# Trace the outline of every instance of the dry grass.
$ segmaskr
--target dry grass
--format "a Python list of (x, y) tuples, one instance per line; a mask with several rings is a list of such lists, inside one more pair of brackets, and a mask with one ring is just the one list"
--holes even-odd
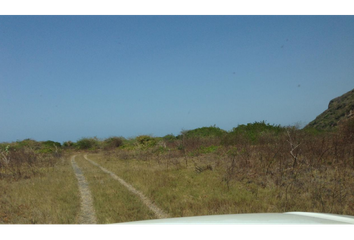
[(83, 172), (89, 185), (92, 196), (97, 219), (99, 224), (126, 222), (140, 220), (152, 219), (156, 216), (142, 203), (138, 197), (130, 192), (117, 181), (97, 167), (85, 160), (82, 155), (76, 157), (76, 161)]
[[(104, 167), (120, 176), (139, 190), (143, 192), (159, 206), (173, 217), (194, 216), (200, 215), (223, 214), (255, 212), (276, 212), (281, 211), (275, 198), (270, 196), (276, 196), (276, 189), (266, 189), (260, 188), (253, 184), (244, 184), (235, 182), (228, 189), (223, 179), (224, 172), (222, 166), (214, 167), (212, 171), (206, 170), (200, 173), (196, 173), (194, 164), (187, 168), (180, 166), (185, 162), (183, 158), (172, 160), (181, 164), (172, 164), (168, 169), (166, 161), (160, 159), (159, 162), (152, 160), (148, 161), (144, 161), (133, 159), (122, 160), (113, 156), (105, 156), (101, 154), (89, 155), (89, 157)], [(210, 159), (199, 157), (193, 160), (201, 165), (206, 164)]]
[(341, 135), (309, 136), (294, 129), (278, 138), (271, 136), (264, 136), (263, 143), (254, 145), (243, 141), (237, 145), (213, 147), (186, 146), (181, 150), (171, 149), (164, 151), (160, 151), (156, 148), (131, 150), (125, 149), (89, 155), (90, 159), (113, 172), (145, 194), (172, 217), (240, 213), (297, 211), (320, 212), (354, 215), (354, 189), (353, 146), (352, 142), (340, 140)]
[(44, 167), (37, 169), (40, 173), (30, 178), (13, 180), (6, 179), (0, 180), (0, 223), (21, 224), (65, 224), (76, 223), (76, 219), (80, 206), (80, 198), (77, 187), (77, 182), (68, 159), (58, 161), (53, 167)]
[[(103, 167), (114, 173), (141, 192), (171, 217), (196, 216), (204, 215), (267, 212), (304, 211), (354, 215), (354, 121), (340, 128), (337, 132), (311, 133), (290, 127), (279, 133), (265, 132), (256, 136), (256, 141), (247, 140), (247, 135), (235, 134), (225, 141), (216, 138), (198, 137), (177, 139), (152, 144), (124, 146), (116, 149), (91, 152), (88, 157)], [(2, 151), (0, 159), (0, 223), (77, 223), (80, 209), (80, 199), (77, 182), (68, 157), (62, 158), (48, 154), (37, 154), (30, 149), (25, 149), (18, 151)], [(88, 182), (92, 195), (98, 223), (114, 223), (150, 219), (154, 219), (155, 215), (137, 197), (109, 175), (83, 158), (77, 153), (76, 161)]]

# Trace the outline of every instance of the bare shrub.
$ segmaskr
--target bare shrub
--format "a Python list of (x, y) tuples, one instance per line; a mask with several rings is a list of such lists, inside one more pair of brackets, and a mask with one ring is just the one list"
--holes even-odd
[(38, 153), (31, 148), (27, 147), (22, 147), (22, 148), (10, 151), (1, 151), (0, 164), (0, 177), (3, 178), (17, 180), (23, 178), (30, 178), (39, 174), (40, 174), (40, 167), (53, 167), (60, 157), (53, 153), (48, 153), (46, 154), (42, 153)]

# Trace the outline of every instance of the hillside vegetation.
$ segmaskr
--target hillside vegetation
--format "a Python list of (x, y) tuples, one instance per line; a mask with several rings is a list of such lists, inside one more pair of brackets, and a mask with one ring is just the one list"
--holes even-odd
[(354, 215), (354, 90), (330, 101), (328, 109), (303, 129), (290, 126), (271, 125), (263, 121), (239, 125), (228, 132), (215, 126), (184, 130), (177, 136), (171, 134), (161, 137), (143, 135), (128, 139), (115, 136), (105, 139), (94, 137), (61, 143), (49, 140), (40, 142), (30, 139), (8, 143), (0, 143), (0, 223), (77, 223), (80, 210), (80, 193), (70, 160), (71, 156), (77, 155), (77, 163), (86, 177), (93, 196), (93, 202), (99, 223), (109, 223), (149, 219), (154, 218), (154, 214), (141, 204), (140, 200), (99, 168), (86, 161), (82, 154), (88, 154), (96, 163), (122, 178), (145, 195), (172, 217), (220, 214), (264, 212), (306, 211)]
[(318, 116), (312, 121), (305, 127), (309, 127), (324, 130), (332, 129), (338, 126), (342, 122), (346, 121), (354, 117), (354, 89), (338, 97), (333, 99), (329, 102), (328, 109), (326, 110)]

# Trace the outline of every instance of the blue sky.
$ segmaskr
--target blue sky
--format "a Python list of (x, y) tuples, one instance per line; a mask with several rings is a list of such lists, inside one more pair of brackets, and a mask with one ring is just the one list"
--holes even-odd
[(74, 141), (84, 137), (106, 138), (112, 136), (132, 137), (144, 134), (163, 136), (171, 133), (176, 135), (185, 130), (214, 125), (229, 131), (238, 125), (263, 120), (271, 124), (291, 125), (298, 124), (305, 125), (326, 109), (330, 100), (354, 89), (354, 16), (0, 16), (0, 142), (9, 142), (29, 138), (37, 140)]

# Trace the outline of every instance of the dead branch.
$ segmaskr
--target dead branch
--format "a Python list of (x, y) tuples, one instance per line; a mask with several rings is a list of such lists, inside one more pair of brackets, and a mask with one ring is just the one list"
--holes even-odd
[(288, 133), (289, 140), (286, 141), (290, 144), (291, 149), (290, 152), (290, 154), (294, 160), (293, 165), (293, 169), (296, 166), (297, 162), (297, 154), (293, 154), (295, 153), (293, 151), (301, 145), (301, 142), (295, 146), (295, 145), (292, 140), (291, 136), (288, 130), (287, 131), (287, 135)]

